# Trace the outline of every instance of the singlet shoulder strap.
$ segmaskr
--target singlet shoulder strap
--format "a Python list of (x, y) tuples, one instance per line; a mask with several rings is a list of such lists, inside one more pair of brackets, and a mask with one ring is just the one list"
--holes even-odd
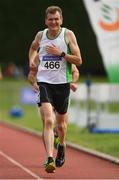
[(67, 33), (68, 29), (66, 27), (64, 30), (64, 40), (66, 44), (68, 49), (68, 53), (71, 54), (71, 49), (69, 45), (69, 41), (67, 35)]
[(68, 29), (66, 28), (62, 28), (64, 32), (64, 40), (67, 46), (68, 46), (68, 42), (67, 33)]
[(46, 37), (46, 34), (48, 29), (47, 28), (42, 31), (41, 32), (41, 40), (45, 38), (43, 37)]

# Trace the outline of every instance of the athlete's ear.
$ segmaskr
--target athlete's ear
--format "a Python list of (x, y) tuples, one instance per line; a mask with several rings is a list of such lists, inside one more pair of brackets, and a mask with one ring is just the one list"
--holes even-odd
[(61, 21), (60, 25), (64, 24), (63, 23), (63, 17), (61, 17)]

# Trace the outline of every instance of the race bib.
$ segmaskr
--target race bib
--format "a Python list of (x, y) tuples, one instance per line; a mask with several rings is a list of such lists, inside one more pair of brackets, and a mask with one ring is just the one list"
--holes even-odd
[(43, 56), (42, 60), (42, 64), (41, 64), (44, 69), (47, 70), (58, 70), (62, 67), (61, 66), (62, 57), (58, 56)]

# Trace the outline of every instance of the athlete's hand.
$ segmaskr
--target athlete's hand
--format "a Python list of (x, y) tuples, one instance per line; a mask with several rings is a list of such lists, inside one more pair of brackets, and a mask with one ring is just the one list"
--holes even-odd
[(49, 45), (45, 47), (47, 48), (45, 49), (48, 54), (50, 54), (60, 56), (62, 52), (58, 47), (53, 44), (50, 46)]
[(71, 90), (75, 92), (77, 90), (78, 86), (78, 84), (76, 83), (71, 83), (70, 86)]
[(36, 93), (40, 92), (39, 91), (39, 85), (38, 87), (37, 82), (33, 83), (35, 84), (32, 84), (33, 91)]

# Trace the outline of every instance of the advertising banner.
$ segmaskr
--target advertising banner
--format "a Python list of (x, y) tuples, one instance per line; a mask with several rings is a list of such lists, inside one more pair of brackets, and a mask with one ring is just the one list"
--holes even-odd
[(97, 42), (100, 52), (102, 56), (103, 62), (105, 68), (110, 81), (111, 82), (115, 83), (119, 83), (119, 0), (83, 0), (84, 4), (88, 14), (89, 18), (91, 24), (95, 34), (97, 38)]

